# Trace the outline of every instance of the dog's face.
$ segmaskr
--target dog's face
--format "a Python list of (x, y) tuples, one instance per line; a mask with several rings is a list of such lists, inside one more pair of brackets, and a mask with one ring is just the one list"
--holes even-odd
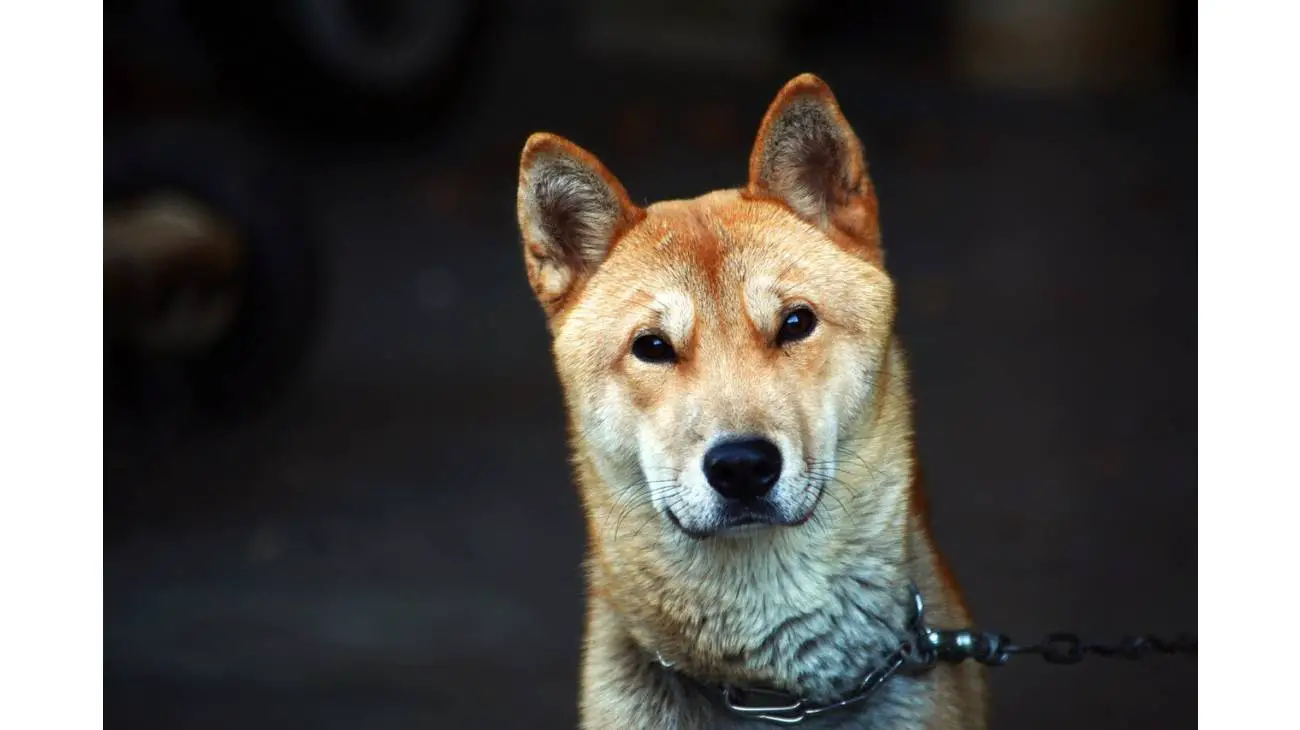
[(692, 200), (657, 203), (641, 210), (632, 204), (618, 181), (592, 156), (557, 136), (533, 135), (525, 149), (520, 173), (519, 214), (530, 281), (550, 320), (557, 369), (566, 393), (575, 440), (608, 493), (585, 495), (588, 506), (610, 514), (650, 510), (663, 530), (716, 539), (761, 530), (796, 528), (810, 519), (828, 492), (840, 488), (835, 478), (845, 441), (872, 402), (893, 326), (893, 287), (881, 264), (875, 198), (865, 171), (860, 145), (827, 87), (815, 77), (801, 76), (788, 84), (767, 112), (751, 157), (749, 185), (743, 190), (720, 191)]

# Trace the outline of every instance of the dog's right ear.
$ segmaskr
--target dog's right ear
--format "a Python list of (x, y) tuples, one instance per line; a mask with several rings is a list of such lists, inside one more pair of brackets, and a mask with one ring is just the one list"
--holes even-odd
[(569, 141), (551, 134), (535, 133), (527, 140), (521, 158), (517, 198), (517, 211), (530, 283), (548, 316), (554, 314), (569, 293), (603, 261), (616, 237), (643, 217), (644, 213), (631, 202), (619, 181), (591, 154)]

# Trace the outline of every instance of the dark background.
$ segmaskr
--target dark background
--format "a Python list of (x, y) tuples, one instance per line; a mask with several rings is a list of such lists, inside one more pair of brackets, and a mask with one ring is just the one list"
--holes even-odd
[[(919, 448), (929, 481), (936, 533), (982, 626), (1026, 639), (1061, 627), (1104, 639), (1134, 632), (1196, 629), (1195, 303), (1196, 183), (1195, 22), (1191, 4), (1041, 2), (1040, 17), (991, 36), (958, 2), (790, 2), (764, 26), (758, 4), (676, 2), (630, 20), (635, 3), (491, 2), (464, 29), (446, 20), (441, 59), (419, 83), (381, 95), (371, 80), (346, 83), (294, 43), (288, 3), (108, 2), (105, 141), (148, 136), (156, 125), (195, 130), (194, 159), (245, 156), (272, 170), (265, 194), (304, 223), (291, 234), (320, 252), (321, 307), (301, 323), (311, 346), (277, 398), (235, 420), (208, 418), (165, 389), (106, 416), (105, 692), (109, 728), (561, 728), (575, 725), (584, 530), (566, 462), (562, 409), (543, 322), (524, 277), (514, 216), (517, 153), (532, 130), (560, 132), (599, 155), (641, 203), (743, 184), (749, 147), (765, 106), (790, 76), (812, 70), (830, 82), (864, 143), (880, 198), (888, 263), (902, 296), (899, 327), (913, 366)], [(1062, 668), (1026, 658), (992, 673), (996, 728), (1191, 727), (1197, 718), (1195, 662), (1158, 657), (1139, 663), (1100, 659)], [(284, 270), (285, 290), (308, 285), (311, 270)]]

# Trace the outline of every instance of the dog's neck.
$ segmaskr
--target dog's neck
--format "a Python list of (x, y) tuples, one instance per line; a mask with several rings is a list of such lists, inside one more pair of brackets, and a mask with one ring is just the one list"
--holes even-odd
[(642, 649), (644, 657), (671, 664), (674, 670), (700, 682), (777, 689), (821, 703), (849, 693), (903, 639), (910, 614), (909, 587), (916, 580), (902, 533), (892, 540), (865, 539), (846, 550), (828, 565), (776, 534), (728, 541), (726, 545), (699, 545), (713, 554), (681, 561), (656, 596), (642, 595), (642, 602), (613, 590), (601, 590), (631, 639)]
[[(629, 640), (626, 661), (665, 661), (677, 672), (700, 683), (771, 688), (823, 703), (845, 695), (901, 640), (910, 613), (909, 584), (928, 586), (935, 582), (932, 554), (923, 518), (915, 512), (909, 404), (901, 360), (895, 353), (881, 382), (877, 398), (842, 445), (837, 478), (843, 488), (827, 495), (813, 519), (796, 529), (778, 528), (739, 537), (697, 540), (667, 532), (632, 545), (599, 531), (593, 535), (590, 575), (593, 611), (598, 611)], [(668, 559), (645, 560), (637, 555), (647, 548)], [(593, 527), (602, 516), (589, 513)]]

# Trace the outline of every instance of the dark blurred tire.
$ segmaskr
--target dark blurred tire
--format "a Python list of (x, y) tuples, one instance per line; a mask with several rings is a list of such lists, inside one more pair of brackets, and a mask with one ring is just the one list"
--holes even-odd
[(279, 121), (309, 133), (349, 133), (357, 131), (414, 132), (427, 129), (449, 104), (485, 55), (485, 32), (495, 3), (482, 0), (267, 0), (262, 3), (194, 3), (189, 10), (192, 23), (216, 63), (228, 93), (248, 98)]
[(182, 357), (159, 357), (122, 342), (112, 344), (105, 355), (106, 389), (109, 399), (136, 412), (189, 410), (201, 418), (225, 421), (250, 415), (281, 396), (298, 375), (311, 346), (321, 312), (323, 281), (320, 254), (310, 228), (307, 210), (296, 186), (272, 162), (267, 150), (232, 128), (183, 123), (151, 123), (106, 134), (104, 166), (105, 206), (119, 204), (162, 192), (179, 193), (201, 202), (232, 225), (242, 243), (243, 257), (235, 273), (241, 293), (231, 323), (210, 346)]

